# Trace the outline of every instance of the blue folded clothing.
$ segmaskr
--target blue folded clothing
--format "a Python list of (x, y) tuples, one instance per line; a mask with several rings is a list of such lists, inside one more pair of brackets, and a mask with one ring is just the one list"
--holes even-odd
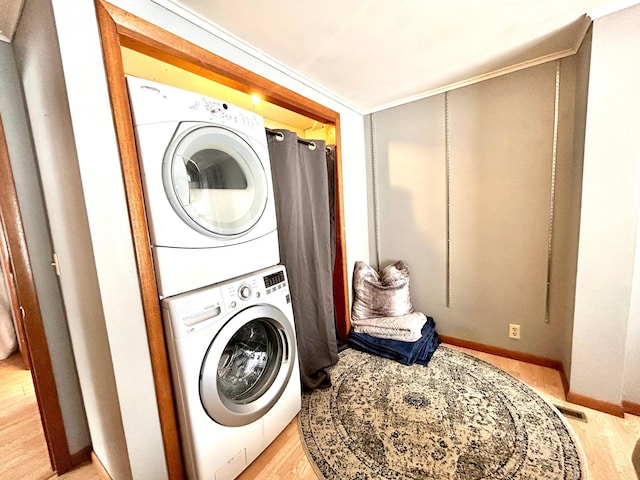
[(348, 341), (349, 345), (356, 349), (394, 360), (406, 365), (411, 365), (415, 363), (426, 365), (429, 361), (440, 343), (440, 339), (435, 329), (435, 323), (432, 317), (427, 317), (427, 321), (421, 331), (422, 337), (414, 342), (409, 342), (379, 338), (367, 334), (350, 331)]

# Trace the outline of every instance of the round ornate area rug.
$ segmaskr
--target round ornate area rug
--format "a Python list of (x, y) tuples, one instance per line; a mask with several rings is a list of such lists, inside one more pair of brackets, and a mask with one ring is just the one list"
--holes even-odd
[(557, 410), (525, 384), (490, 364), (465, 353), (440, 345), (427, 367), (419, 365), (409, 366), (351, 349), (342, 352), (338, 363), (331, 371), (333, 387), (304, 394), (299, 424), (306, 450), (319, 475), (328, 480), (417, 479), (586, 479), (586, 464), (582, 450), (571, 427)]

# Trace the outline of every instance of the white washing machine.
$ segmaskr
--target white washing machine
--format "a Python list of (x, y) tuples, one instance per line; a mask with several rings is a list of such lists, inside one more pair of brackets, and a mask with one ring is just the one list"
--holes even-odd
[(277, 228), (270, 163), (263, 118), (257, 114), (209, 97), (128, 75), (127, 80), (134, 124), (152, 247), (160, 297), (171, 296), (242, 275), (279, 263)]
[(165, 299), (161, 303), (187, 474), (190, 479), (223, 480), (233, 479), (265, 449), (297, 414), (301, 407), (301, 389), (293, 313), (285, 268), (279, 265), (243, 277)]

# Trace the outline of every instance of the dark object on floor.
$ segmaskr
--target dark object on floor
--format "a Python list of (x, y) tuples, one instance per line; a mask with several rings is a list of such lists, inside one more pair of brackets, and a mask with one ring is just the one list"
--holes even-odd
[(587, 422), (587, 418), (584, 412), (583, 412), (566, 407), (554, 404), (554, 405), (561, 413), (567, 417), (582, 421), (586, 423)]
[(405, 365), (411, 365), (417, 363), (426, 366), (440, 343), (440, 339), (435, 329), (435, 323), (432, 317), (427, 317), (427, 321), (422, 329), (422, 337), (418, 340), (414, 342), (407, 342), (374, 337), (370, 335), (362, 333), (357, 333), (352, 330), (349, 335), (349, 345), (353, 348), (397, 361)]
[(640, 440), (639, 438), (632, 454), (632, 461), (637, 475), (640, 480)]
[(336, 340), (338, 351), (339, 353), (343, 351), (344, 349), (348, 348), (348, 345), (346, 341), (341, 339), (339, 335), (336, 332)]

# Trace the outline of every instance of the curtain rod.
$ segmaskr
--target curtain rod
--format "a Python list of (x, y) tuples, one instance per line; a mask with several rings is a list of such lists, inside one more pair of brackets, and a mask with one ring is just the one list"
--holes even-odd
[[(283, 133), (269, 128), (265, 128), (266, 133), (276, 136), (276, 141), (280, 141), (284, 140), (284, 135)], [(309, 146), (312, 150), (316, 148), (315, 142), (302, 139), (298, 137), (297, 139), (298, 143), (301, 143)], [(325, 150), (328, 155), (331, 151), (330, 146), (326, 146)]]
[[(277, 137), (276, 141), (280, 141), (284, 140), (284, 134), (281, 132), (267, 128), (265, 128), (266, 132), (271, 135), (273, 135)], [(301, 143), (307, 145), (312, 149), (316, 149), (316, 145), (315, 142), (310, 141), (302, 139), (298, 137), (297, 139), (298, 143)]]

